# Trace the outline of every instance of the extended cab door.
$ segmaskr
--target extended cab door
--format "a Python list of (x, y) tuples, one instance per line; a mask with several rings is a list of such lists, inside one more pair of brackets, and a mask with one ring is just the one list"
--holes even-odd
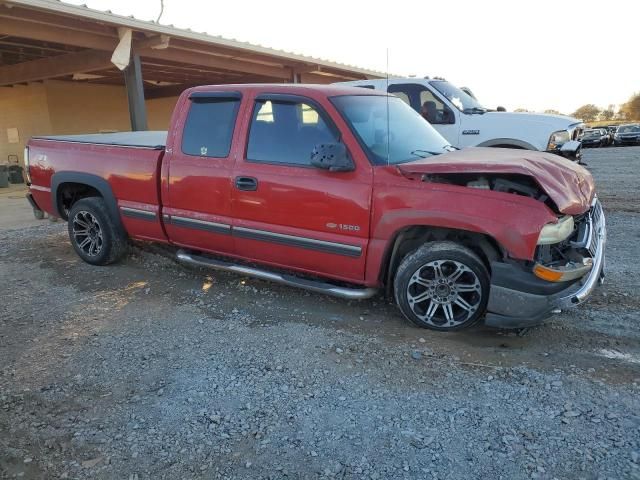
[(275, 265), (344, 280), (356, 282), (364, 280), (365, 260), (369, 231), (369, 218), (372, 184), (372, 170), (370, 165), (356, 164), (355, 170), (350, 172), (332, 172), (315, 168), (309, 164), (311, 153), (316, 145), (342, 141), (340, 133), (326, 111), (315, 101), (307, 97), (278, 94), (256, 96), (253, 103), (247, 128), (247, 141), (243, 156), (238, 161), (234, 172), (233, 199), (234, 235), (237, 253), (246, 258)]
[(458, 110), (449, 106), (438, 94), (426, 86), (421, 84), (398, 83), (389, 85), (388, 92), (394, 94), (403, 100), (419, 113), (453, 146), (459, 146), (460, 115)]
[(234, 251), (231, 233), (231, 178), (233, 171), (232, 144), (241, 101), (241, 93), (230, 91), (214, 92), (194, 91), (182, 107), (182, 112), (174, 121), (171, 148), (166, 154), (163, 175), (163, 219), (168, 236), (172, 243), (200, 250), (229, 254)]

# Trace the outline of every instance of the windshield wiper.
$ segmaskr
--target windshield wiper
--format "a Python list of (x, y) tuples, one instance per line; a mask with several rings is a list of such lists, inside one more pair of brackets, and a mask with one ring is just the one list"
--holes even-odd
[(422, 155), (425, 154), (429, 154), (429, 156), (432, 156), (439, 155), (443, 152), (435, 152), (427, 150), (417, 149), (410, 152), (412, 155), (416, 155), (422, 158), (427, 158), (427, 155)]
[(443, 153), (450, 152), (455, 150), (459, 150), (459, 149), (449, 144), (444, 146), (441, 148), (445, 151), (443, 152), (436, 152), (428, 150), (418, 149), (414, 150), (410, 152), (412, 155), (416, 155), (422, 158), (427, 158), (427, 156), (422, 154), (429, 154), (430, 156), (434, 156), (439, 155)]
[(470, 108), (465, 108), (463, 111), (463, 113), (468, 114), (483, 114), (487, 112), (487, 109), (480, 107), (472, 107)]

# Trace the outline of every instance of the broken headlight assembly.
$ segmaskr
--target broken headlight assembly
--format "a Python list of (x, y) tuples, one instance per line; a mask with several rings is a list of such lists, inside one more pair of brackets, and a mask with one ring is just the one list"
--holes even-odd
[(548, 224), (543, 227), (539, 235), (537, 243), (539, 245), (547, 245), (559, 243), (568, 238), (574, 232), (574, 220), (572, 216), (568, 215), (560, 218), (557, 223)]
[(551, 282), (568, 282), (582, 277), (592, 269), (592, 258), (583, 256), (567, 241), (575, 231), (575, 222), (573, 216), (567, 215), (560, 218), (557, 223), (545, 225), (540, 232), (537, 244), (539, 249), (544, 249), (547, 253), (539, 256), (532, 272), (539, 278)]

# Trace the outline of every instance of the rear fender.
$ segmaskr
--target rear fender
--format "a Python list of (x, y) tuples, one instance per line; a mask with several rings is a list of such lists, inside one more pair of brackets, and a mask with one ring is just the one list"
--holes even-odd
[(85, 185), (93, 188), (98, 191), (104, 200), (109, 213), (117, 228), (124, 232), (124, 228), (122, 224), (115, 196), (110, 185), (107, 180), (96, 175), (82, 172), (65, 171), (56, 173), (52, 176), (51, 183), (52, 207), (59, 218), (68, 219), (60, 202), (60, 186), (66, 183), (73, 183)]

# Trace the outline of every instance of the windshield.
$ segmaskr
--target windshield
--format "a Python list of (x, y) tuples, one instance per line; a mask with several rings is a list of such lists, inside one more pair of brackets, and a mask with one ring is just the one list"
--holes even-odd
[(481, 111), (484, 112), (488, 111), (478, 101), (459, 88), (446, 81), (437, 80), (430, 82), (430, 85), (443, 95), (457, 108), (461, 111), (467, 113), (472, 113)]
[(586, 137), (600, 136), (601, 135), (600, 131), (596, 130), (586, 130), (584, 134), (585, 138)]
[(443, 153), (453, 149), (445, 139), (425, 120), (402, 100), (394, 96), (354, 95), (334, 97), (331, 100), (360, 141), (372, 163), (377, 165), (398, 164)]
[(622, 126), (618, 128), (617, 133), (640, 133), (640, 125), (625, 125), (627, 126)]

